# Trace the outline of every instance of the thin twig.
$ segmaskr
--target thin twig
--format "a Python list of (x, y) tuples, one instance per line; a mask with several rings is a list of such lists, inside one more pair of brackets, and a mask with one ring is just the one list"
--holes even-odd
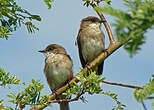
[(132, 85), (125, 84), (117, 83), (109, 81), (102, 81), (102, 82), (107, 84), (119, 86), (124, 87), (136, 89), (143, 89), (143, 87), (136, 86)]
[(66, 102), (70, 102), (79, 100), (80, 96), (81, 96), (85, 93), (83, 92), (79, 93), (75, 98), (69, 99), (65, 99), (53, 100), (49, 101), (52, 103), (57, 103)]
[(154, 97), (149, 97), (146, 99), (154, 99)]
[(80, 91), (75, 98), (69, 99), (64, 99), (49, 101), (52, 103), (57, 103), (66, 102), (77, 101), (85, 92), (85, 85), (86, 85), (85, 83), (82, 87), (81, 93)]
[(115, 44), (115, 42), (112, 32), (108, 23), (103, 14), (103, 13), (96, 9), (100, 6), (96, 6), (96, 4), (92, 2), (90, 4), (99, 16), (103, 22), (103, 23), (108, 34), (109, 39), (110, 43), (110, 45), (108, 46), (111, 46), (114, 42)]
[(144, 109), (145, 110), (147, 110), (147, 108), (143, 101), (141, 102)]

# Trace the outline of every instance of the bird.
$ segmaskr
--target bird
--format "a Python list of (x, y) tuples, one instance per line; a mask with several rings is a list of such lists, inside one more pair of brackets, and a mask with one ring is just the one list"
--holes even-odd
[[(46, 57), (45, 62), (44, 73), (46, 77), (48, 84), (52, 92), (54, 92), (58, 89), (65, 85), (68, 81), (72, 79), (73, 75), (72, 67), (73, 65), (72, 61), (70, 57), (67, 53), (65, 49), (61, 46), (57, 44), (51, 44), (47, 46), (44, 50), (40, 50), (39, 52), (44, 53), (45, 57)], [(60, 105), (60, 110), (69, 110), (69, 103), (67, 102), (61, 102)], [(62, 99), (66, 98), (65, 97), (61, 95), (57, 98)]]
[[(78, 47), (78, 51), (80, 60), (81, 63), (83, 68), (96, 58), (101, 53), (105, 51), (105, 46), (104, 41), (105, 37), (104, 34), (101, 29), (101, 23), (104, 21), (102, 21), (98, 18), (94, 16), (89, 16), (87, 17), (82, 19), (80, 26), (80, 28), (76, 39), (76, 43)], [(96, 72), (97, 75), (101, 75), (103, 71), (104, 61), (102, 63), (97, 66), (91, 69)]]

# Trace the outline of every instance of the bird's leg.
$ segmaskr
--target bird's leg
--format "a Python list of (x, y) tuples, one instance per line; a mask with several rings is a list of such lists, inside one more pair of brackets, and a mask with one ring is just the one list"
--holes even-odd
[(92, 69), (93, 68), (89, 68), (90, 64), (89, 61), (85, 66), (84, 68), (87, 68), (87, 71), (85, 75), (88, 76), (89, 76), (90, 72)]
[(56, 96), (58, 96), (57, 91), (58, 90), (52, 90), (52, 93), (55, 94), (56, 100), (59, 98)]
[(108, 49), (109, 48), (105, 49), (101, 52), (106, 53), (107, 53), (108, 56), (109, 54)]

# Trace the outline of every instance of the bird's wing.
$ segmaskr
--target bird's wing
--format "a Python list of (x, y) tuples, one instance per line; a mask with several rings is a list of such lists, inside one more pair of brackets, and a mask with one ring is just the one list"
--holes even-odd
[[(104, 65), (104, 61), (99, 65), (98, 66), (98, 73), (96, 74), (101, 75), (102, 74)], [(101, 51), (105, 51), (105, 39), (104, 41), (105, 37), (103, 32), (101, 32), (99, 36), (101, 37), (102, 41), (103, 45), (102, 43), (104, 50)]]
[(103, 71), (104, 64), (104, 60), (99, 66), (98, 64), (98, 68), (97, 75), (101, 75)]
[(80, 29), (78, 33), (77, 40), (78, 49), (80, 61), (82, 65), (82, 67), (85, 67), (86, 63), (83, 57), (82, 50), (81, 42), (80, 41), (81, 33), (82, 29)]

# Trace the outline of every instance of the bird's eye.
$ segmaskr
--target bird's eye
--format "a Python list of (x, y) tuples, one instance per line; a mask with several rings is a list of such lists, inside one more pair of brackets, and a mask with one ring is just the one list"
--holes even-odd
[(91, 22), (96, 22), (96, 20), (95, 19), (91, 19)]
[(49, 50), (54, 50), (54, 48), (49, 48)]

